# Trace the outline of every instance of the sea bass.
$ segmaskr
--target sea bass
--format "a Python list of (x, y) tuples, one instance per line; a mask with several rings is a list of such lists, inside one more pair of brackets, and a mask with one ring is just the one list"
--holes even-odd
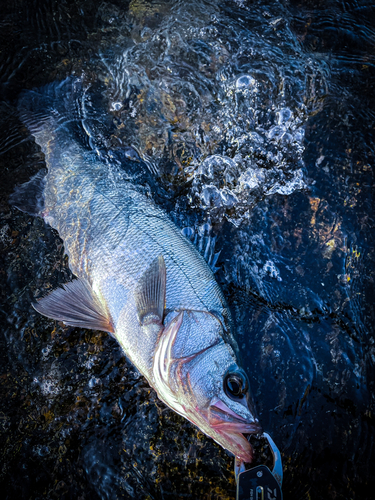
[(68, 80), (38, 90), (25, 92), (19, 102), (20, 115), (44, 153), (48, 172), (44, 177), (39, 174), (12, 196), (17, 207), (17, 196), (31, 188), (36, 196), (34, 212), (57, 230), (64, 243), (70, 269), (77, 278), (38, 301), (33, 307), (42, 314), (71, 326), (109, 331), (120, 343), (126, 355), (153, 387), (162, 401), (244, 462), (251, 462), (253, 449), (244, 435), (260, 432), (246, 374), (240, 365), (229, 309), (210, 268), (191, 242), (185, 238), (162, 209), (130, 182), (113, 181), (111, 166), (103, 163), (95, 152), (84, 148), (73, 136), (66, 117), (58, 111), (65, 102), (71, 100), (76, 82)]

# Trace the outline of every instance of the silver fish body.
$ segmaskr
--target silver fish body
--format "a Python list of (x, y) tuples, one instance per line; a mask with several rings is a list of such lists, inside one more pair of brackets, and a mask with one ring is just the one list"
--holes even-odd
[(48, 116), (38, 125), (36, 112), (27, 115), (26, 122), (45, 155), (48, 172), (43, 182), (44, 207), (40, 214), (48, 224), (57, 230), (64, 243), (70, 268), (78, 279), (40, 300), (34, 307), (41, 313), (71, 325), (106, 330), (114, 334), (128, 357), (155, 389), (162, 400), (242, 460), (251, 461), (252, 448), (242, 433), (258, 432), (260, 428), (255, 416), (246, 377), (237, 360), (237, 346), (232, 334), (232, 322), (223, 294), (205, 260), (159, 207), (131, 183), (115, 179), (113, 169), (99, 160), (94, 152), (86, 150), (73, 141), (56, 116)]

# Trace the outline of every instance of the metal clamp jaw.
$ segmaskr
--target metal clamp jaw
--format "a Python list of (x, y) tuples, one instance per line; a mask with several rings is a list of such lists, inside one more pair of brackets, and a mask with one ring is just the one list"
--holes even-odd
[(272, 453), (274, 461), (274, 465), (272, 471), (264, 465), (262, 465), (246, 470), (245, 465), (236, 458), (235, 461), (235, 473), (237, 485), (237, 489), (236, 500), (282, 500), (282, 485), (283, 473), (281, 456), (277, 447), (269, 434), (263, 432), (263, 436), (267, 441)]

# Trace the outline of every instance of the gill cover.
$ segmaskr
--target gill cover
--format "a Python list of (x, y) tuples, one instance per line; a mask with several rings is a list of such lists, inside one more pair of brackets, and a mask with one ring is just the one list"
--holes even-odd
[(199, 427), (199, 429), (244, 461), (251, 462), (253, 449), (243, 433), (258, 433), (261, 427), (255, 418), (246, 373), (237, 365), (235, 353), (232, 348), (222, 337), (223, 325), (218, 317), (207, 311), (184, 310), (171, 312), (165, 317), (166, 271), (164, 259), (160, 255), (142, 275), (135, 293), (135, 299), (139, 321), (143, 334), (155, 338), (155, 349), (152, 362), (152, 383), (160, 399), (175, 411)]

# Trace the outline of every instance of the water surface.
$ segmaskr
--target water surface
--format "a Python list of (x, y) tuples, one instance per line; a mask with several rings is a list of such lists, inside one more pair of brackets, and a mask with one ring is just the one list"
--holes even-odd
[[(1, 459), (0, 480), (6, 498), (110, 499), (121, 498), (166, 498), (234, 499), (233, 458), (190, 424), (164, 406), (107, 334), (70, 328), (41, 317), (30, 308), (33, 298), (72, 278), (60, 238), (42, 221), (12, 208), (7, 201), (14, 188), (44, 167), (42, 153), (16, 115), (19, 92), (74, 75), (81, 80), (84, 92), (74, 97), (75, 138), (113, 167), (113, 183), (128, 177), (154, 198), (210, 261), (234, 315), (237, 337), (262, 424), (279, 446), (284, 462), (284, 497), (288, 499), (371, 499), (374, 485), (374, 224), (372, 198), (374, 158), (374, 7), (366, 2), (316, 1), (271, 2), (241, 1), (212, 2), (76, 1), (3, 2), (1, 25), (0, 80), (2, 100), (0, 120), (1, 216), (0, 239), (1, 265), (1, 330), (0, 419)], [(256, 461), (266, 460), (259, 447)]]

